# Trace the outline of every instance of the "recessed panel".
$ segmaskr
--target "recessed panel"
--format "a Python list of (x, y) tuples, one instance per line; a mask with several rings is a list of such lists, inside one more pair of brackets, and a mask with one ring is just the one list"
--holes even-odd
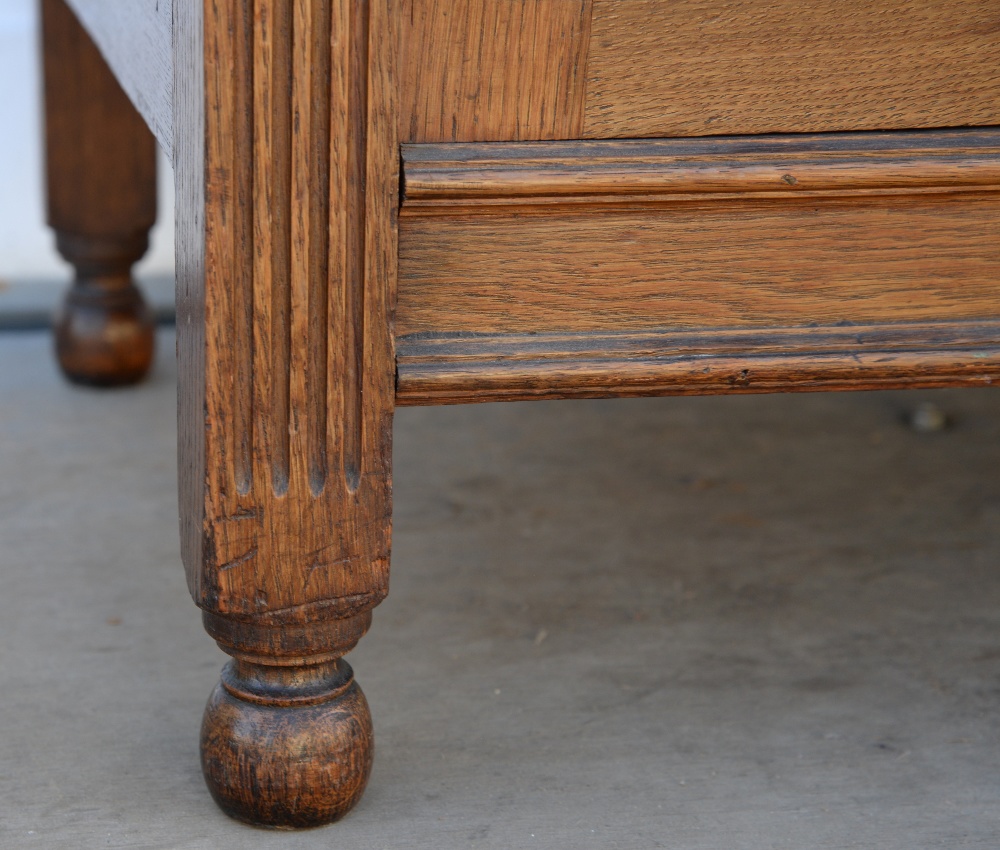
[(737, 0), (594, 0), (587, 80), (584, 136), (591, 138), (676, 136), (926, 128), (1000, 124), (1000, 6), (993, 0)]

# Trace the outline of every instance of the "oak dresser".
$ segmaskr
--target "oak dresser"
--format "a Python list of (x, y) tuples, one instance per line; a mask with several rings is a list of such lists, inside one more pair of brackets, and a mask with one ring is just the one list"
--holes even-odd
[(515, 399), (984, 385), (1000, 378), (1000, 8), (993, 0), (151, 0), (43, 0), (50, 224), (77, 274), (57, 329), (59, 362), (74, 381), (115, 384), (140, 379), (151, 359), (152, 324), (129, 270), (143, 254), (155, 212), (155, 144), (172, 156), (176, 188), (181, 534), (189, 587), (210, 635), (233, 657), (208, 704), (202, 728), (203, 773), (218, 804), (236, 818), (271, 826), (307, 826), (334, 820), (358, 801), (371, 770), (372, 726), (367, 704), (343, 656), (362, 638), (389, 584), (393, 407)]

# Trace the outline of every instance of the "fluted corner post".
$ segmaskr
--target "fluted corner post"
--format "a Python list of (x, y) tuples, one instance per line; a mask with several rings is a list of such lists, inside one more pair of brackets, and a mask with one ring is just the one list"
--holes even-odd
[(272, 827), (312, 826), (337, 819), (359, 800), (372, 759), (372, 727), (367, 705), (343, 657), (360, 639), (388, 588), (391, 509), (391, 439), (395, 375), (391, 323), (397, 259), (398, 156), (393, 73), (395, 0), (175, 0), (175, 176), (177, 188), (179, 405), (182, 547), (190, 588), (210, 634), (232, 658), (207, 706), (202, 729), (202, 764), (208, 786), (222, 809), (241, 820)]
[(156, 218), (156, 167), (154, 138), (130, 102), (91, 39), (63, 0), (41, 0), (45, 91), (46, 167), (49, 225), (55, 230), (57, 250), (75, 267), (75, 281), (66, 296), (56, 322), (56, 352), (62, 371), (74, 382), (99, 385), (130, 384), (142, 379), (152, 363), (154, 348), (154, 318), (131, 277), (131, 268), (147, 251), (149, 231)]

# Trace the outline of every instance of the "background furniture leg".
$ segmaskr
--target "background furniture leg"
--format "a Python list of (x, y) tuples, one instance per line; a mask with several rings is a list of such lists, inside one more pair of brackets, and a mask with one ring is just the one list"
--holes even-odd
[(147, 252), (149, 231), (156, 217), (156, 167), (154, 138), (120, 87), (93, 42), (63, 0), (42, 0), (48, 204), (48, 221), (55, 231), (58, 250), (75, 268), (76, 276), (56, 323), (56, 347), (59, 364), (68, 378), (76, 382), (99, 385), (129, 384), (141, 380), (151, 365), (154, 347), (154, 318), (131, 278), (131, 267)]

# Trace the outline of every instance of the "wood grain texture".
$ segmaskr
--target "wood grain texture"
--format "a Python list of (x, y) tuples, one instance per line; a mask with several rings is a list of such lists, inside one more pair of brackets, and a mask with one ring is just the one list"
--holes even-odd
[(1000, 10), (993, 0), (890, 0), (874, 3), (858, 0), (812, 0), (807, 5), (793, 0), (682, 0), (594, 0), (583, 136), (590, 138), (677, 136), (920, 128), (1000, 124)]
[(234, 658), (205, 711), (201, 751), (203, 772), (213, 796), (229, 814), (249, 822), (273, 827), (314, 826), (339, 818), (359, 799), (367, 779), (372, 755), (371, 719), (362, 693), (339, 658), (353, 647), (371, 624), (371, 610), (387, 593), (390, 537), (390, 468), (395, 376), (391, 316), (396, 276), (399, 175), (394, 63), (397, 44), (394, 0), (186, 0), (175, 8), (177, 55), (175, 156), (178, 192), (178, 306), (180, 477), (183, 552), (190, 588), (210, 635)]
[(402, 227), (397, 334), (539, 332), (556, 328), (572, 330), (777, 326), (981, 317), (995, 312), (1000, 251), (1000, 202), (995, 198), (902, 201), (896, 196), (873, 203), (826, 203), (810, 206), (806, 200), (744, 208), (680, 206), (648, 211), (560, 212), (536, 216), (406, 218)]
[(860, 197), (864, 195), (954, 194), (964, 192), (1000, 191), (1000, 133), (994, 130), (940, 131), (739, 137), (710, 139), (502, 144), (404, 145), (404, 195), (407, 214), (494, 214), (502, 208), (523, 212), (551, 212), (553, 208), (602, 205), (618, 208), (696, 200)]
[(983, 384), (997, 379), (1000, 299), (1000, 133), (992, 129), (931, 132), (642, 141), (405, 146), (400, 280), (397, 312), (398, 404), (422, 404), (531, 398)]
[[(638, 178), (633, 185), (605, 170), (603, 143), (508, 146), (508, 164), (524, 151), (521, 187), (514, 164), (491, 189), (486, 184), (490, 171), (476, 164), (498, 159), (498, 146), (485, 146), (478, 160), (460, 147), (470, 178), (453, 180), (456, 206), (449, 210), (404, 206), (396, 334), (494, 333), (799, 326), (979, 318), (996, 315), (1000, 264), (1000, 197), (996, 192), (995, 143), (988, 134), (928, 136), (923, 153), (890, 136), (870, 136), (867, 156), (859, 136), (788, 140), (705, 140), (694, 153), (689, 142), (656, 145), (661, 162), (646, 157), (648, 145), (635, 143)], [(569, 191), (615, 186), (598, 204), (566, 203), (539, 158), (549, 148), (555, 173), (570, 175)], [(962, 174), (951, 189), (941, 183), (953, 165)], [(488, 199), (477, 213), (470, 210), (476, 193)], [(812, 183), (829, 187), (830, 195), (807, 191)], [(612, 147), (619, 164), (630, 145)], [(807, 148), (796, 162), (796, 144)], [(427, 155), (440, 162), (441, 148)], [(438, 202), (448, 193), (439, 185)]]
[(75, 382), (98, 385), (132, 384), (145, 376), (153, 360), (154, 332), (152, 315), (131, 278), (131, 267), (147, 252), (149, 231), (156, 219), (156, 174), (155, 141), (119, 85), (95, 45), (64, 0), (43, 0), (41, 7), (45, 96), (46, 176), (49, 223), (55, 231), (58, 250), (74, 267), (76, 277), (56, 319), (56, 351), (63, 373)]
[[(388, 572), (393, 358), (389, 322), (396, 263), (395, 221), (398, 169), (392, 66), (395, 38), (388, 0), (328, 3), (321, 0), (233, 0), (228, 4), (207, 4), (204, 19), (204, 158), (199, 179), (180, 168), (182, 180), (204, 181), (202, 258), (190, 270), (205, 277), (185, 287), (180, 344), (185, 353), (184, 392), (204, 393), (204, 406), (185, 405), (182, 415), (184, 509), (198, 518), (186, 524), (185, 553), (192, 593), (201, 607), (227, 616), (295, 621), (318, 616), (350, 616), (376, 603), (385, 593)], [(205, 337), (188, 330), (189, 317), (204, 322)]]
[(173, 142), (173, 74), (172, 28), (173, 0), (67, 0), (88, 30), (136, 108), (146, 121), (165, 152), (171, 154)]
[(583, 127), (584, 85), (592, 0), (405, 0), (401, 17), (401, 69), (400, 138), (417, 142), (579, 138)]
[[(268, 667), (234, 659), (225, 669), (221, 681), (209, 699), (201, 731), (204, 777), (215, 800), (226, 813), (245, 822), (281, 828), (308, 827), (337, 820), (354, 806), (364, 791), (372, 767), (373, 733), (370, 710), (347, 662), (337, 660), (304, 668)], [(253, 783), (238, 780), (249, 775), (256, 777)], [(293, 769), (289, 769), (289, 754), (295, 754)]]
[(483, 335), (417, 335), (399, 340), (397, 404), (418, 405), (543, 399), (834, 390), (923, 388), (954, 386), (982, 386), (1000, 383), (1000, 322), (936, 322), (826, 328), (767, 328), (758, 330), (679, 332), (598, 332)]
[(49, 223), (57, 230), (96, 237), (144, 235), (156, 221), (156, 177), (155, 142), (86, 31), (82, 27), (64, 0), (42, 0), (43, 60), (45, 84), (46, 176)]

